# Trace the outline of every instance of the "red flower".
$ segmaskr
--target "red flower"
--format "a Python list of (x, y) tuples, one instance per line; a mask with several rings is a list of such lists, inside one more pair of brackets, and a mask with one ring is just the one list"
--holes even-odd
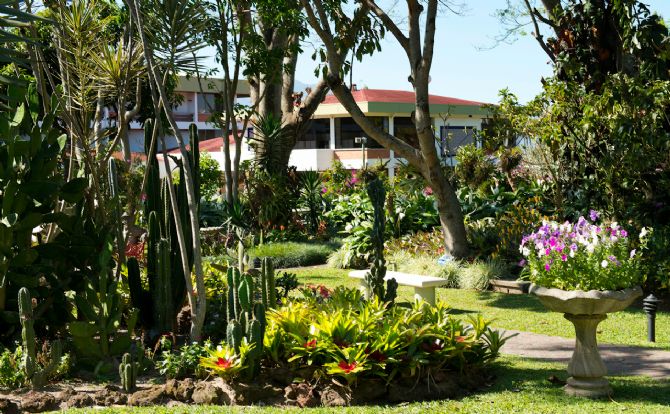
[(217, 366), (222, 368), (224, 369), (231, 368), (229, 367), (233, 364), (232, 363), (230, 360), (219, 357), (216, 363)]
[(456, 336), (455, 339), (455, 341), (461, 343), (466, 341), (466, 337), (462, 336)]
[(422, 349), (427, 352), (431, 353), (443, 349), (443, 345), (439, 343), (436, 341), (429, 343), (422, 343)]
[(317, 343), (317, 339), (315, 338), (307, 342), (303, 345), (306, 348), (315, 348)]
[(319, 294), (324, 298), (329, 298), (330, 294), (329, 290), (325, 287), (325, 286), (321, 285), (319, 287)]
[(375, 361), (379, 363), (380, 363), (384, 362), (387, 358), (385, 355), (378, 350), (376, 350), (369, 354), (369, 356), (370, 358)]
[(345, 361), (340, 361), (338, 365), (338, 367), (342, 369), (343, 370), (345, 374), (347, 374), (354, 370), (356, 368), (357, 364), (355, 361), (351, 363), (349, 363)]

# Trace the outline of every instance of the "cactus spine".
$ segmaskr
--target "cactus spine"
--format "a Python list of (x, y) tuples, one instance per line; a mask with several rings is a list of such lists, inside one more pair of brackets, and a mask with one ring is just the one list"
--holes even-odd
[(22, 327), (23, 368), (27, 378), (32, 388), (38, 388), (45, 385), (49, 377), (57, 368), (61, 358), (61, 345), (59, 341), (52, 342), (48, 366), (40, 368), (37, 362), (36, 355), (36, 341), (35, 336), (32, 306), (32, 302), (29, 291), (24, 287), (19, 290), (18, 296), (19, 314)]
[(139, 362), (134, 362), (132, 357), (129, 353), (125, 353), (119, 366), (119, 373), (121, 381), (122, 387), (124, 391), (129, 392), (135, 389), (136, 385), (136, 381), (140, 366)]
[(366, 275), (365, 280), (371, 295), (377, 298), (381, 301), (392, 303), (395, 299), (397, 291), (397, 283), (394, 278), (387, 282), (388, 285), (386, 289), (384, 285), (386, 273), (386, 262), (384, 257), (385, 227), (385, 202), (386, 194), (383, 182), (378, 177), (374, 177), (367, 185), (367, 192), (373, 205), (374, 213), (374, 220), (371, 235), (371, 239), (373, 247), (373, 260), (370, 271)]

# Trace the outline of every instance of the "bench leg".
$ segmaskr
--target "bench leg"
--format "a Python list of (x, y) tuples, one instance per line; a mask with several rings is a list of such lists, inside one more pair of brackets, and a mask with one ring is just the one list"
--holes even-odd
[(415, 295), (415, 299), (423, 300), (432, 306), (436, 305), (435, 304), (435, 287), (424, 287), (426, 288), (414, 287)]
[(370, 297), (370, 288), (369, 290), (367, 283), (366, 285), (365, 279), (361, 279), (359, 285), (359, 289), (363, 295), (366, 300), (368, 300)]

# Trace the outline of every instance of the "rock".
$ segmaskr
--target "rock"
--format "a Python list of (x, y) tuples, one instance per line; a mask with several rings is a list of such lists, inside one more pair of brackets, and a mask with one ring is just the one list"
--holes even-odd
[(133, 406), (150, 406), (155, 405), (164, 404), (167, 400), (163, 386), (155, 386), (149, 388), (137, 391), (130, 395), (128, 399), (128, 405)]
[(250, 384), (232, 382), (227, 385), (234, 391), (232, 398), (235, 403), (239, 405), (249, 405), (261, 403), (267, 405), (271, 405), (275, 403), (283, 402), (284, 398), (284, 389), (263, 382)]
[(166, 407), (170, 408), (175, 407), (185, 407), (188, 405), (185, 403), (180, 401), (170, 400), (166, 405)]
[(289, 384), (284, 390), (284, 395), (286, 402), (295, 404), (302, 408), (309, 407), (314, 407), (318, 405), (319, 401), (313, 387), (307, 383)]
[(380, 379), (360, 379), (355, 387), (352, 391), (352, 399), (356, 404), (367, 403), (380, 400), (386, 396), (387, 390), (385, 383)]
[(326, 407), (340, 407), (349, 405), (350, 396), (348, 392), (342, 387), (337, 387), (328, 385), (321, 391), (320, 396), (321, 404)]
[(19, 408), (17, 404), (12, 401), (8, 399), (4, 399), (0, 398), (0, 413), (5, 414), (18, 414), (19, 412)]
[(195, 387), (195, 381), (191, 378), (187, 378), (181, 381), (173, 380), (168, 380), (165, 385), (165, 393), (170, 397), (183, 402), (187, 402), (191, 400)]
[(165, 384), (164, 386), (164, 390), (166, 394), (170, 396), (174, 396), (176, 394), (179, 381), (175, 379), (168, 379)]
[(125, 405), (127, 401), (127, 395), (119, 391), (117, 387), (113, 385), (107, 385), (102, 389), (96, 392), (92, 397), (96, 405), (104, 406), (121, 405)]
[(291, 385), (293, 381), (293, 377), (294, 375), (293, 371), (285, 367), (279, 367), (272, 369), (268, 370), (268, 377), (275, 383), (285, 387)]
[(86, 407), (94, 405), (95, 403), (94, 399), (90, 395), (86, 393), (76, 393), (66, 398), (62, 398), (61, 409), (78, 408)]
[(21, 409), (26, 412), (35, 413), (54, 410), (58, 408), (57, 399), (52, 395), (46, 392), (30, 391), (23, 395), (21, 401)]
[(233, 399), (228, 391), (229, 387), (219, 379), (212, 381), (201, 381), (196, 384), (192, 393), (192, 399), (194, 403), (208, 405), (232, 405)]

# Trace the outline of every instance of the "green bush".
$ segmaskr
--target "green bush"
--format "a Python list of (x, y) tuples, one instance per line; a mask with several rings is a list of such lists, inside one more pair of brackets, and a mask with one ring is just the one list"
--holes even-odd
[(330, 254), (334, 252), (336, 247), (332, 244), (303, 243), (289, 242), (283, 243), (270, 243), (255, 247), (249, 251), (250, 259), (268, 257), (272, 258), (275, 268), (285, 268), (306, 266), (324, 264), (326, 263)]
[(503, 262), (496, 260), (489, 260), (485, 261), (478, 261), (461, 268), (459, 278), (459, 287), (463, 289), (484, 290), (488, 289), (491, 281), (504, 277), (508, 274), (508, 266)]

